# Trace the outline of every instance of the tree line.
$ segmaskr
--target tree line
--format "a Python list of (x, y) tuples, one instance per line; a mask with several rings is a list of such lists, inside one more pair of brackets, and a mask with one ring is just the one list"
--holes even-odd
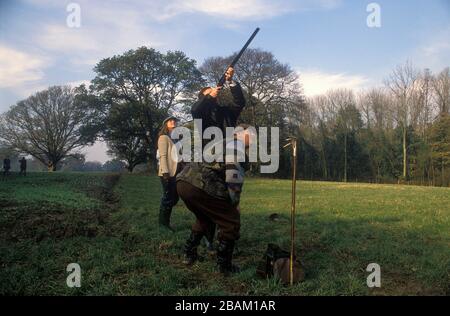
[(304, 178), (346, 181), (394, 182), (449, 186), (450, 180), (450, 117), (449, 113), (450, 99), (450, 73), (447, 67), (435, 76), (428, 69), (418, 70), (408, 61), (393, 70), (384, 82), (383, 86), (358, 93), (345, 89), (332, 90), (325, 94), (308, 99), (306, 112), (298, 113), (297, 133), (302, 137), (300, 161), (299, 167)]
[[(84, 155), (75, 154), (62, 160), (57, 169), (62, 171), (91, 172), (123, 172), (127, 170), (125, 162), (114, 158), (103, 163), (96, 161), (86, 161)], [(29, 172), (44, 172), (49, 170), (48, 166), (45, 165), (36, 159), (19, 153), (8, 148), (0, 146), (0, 158), (7, 157), (11, 160), (11, 172), (18, 172), (20, 169), (20, 164), (19, 160), (23, 157), (27, 160), (26, 170)]]
[[(288, 65), (280, 62), (272, 53), (258, 49), (247, 49), (236, 68), (236, 78), (244, 88), (247, 105), (239, 120), (254, 126), (279, 126), (281, 141), (291, 135), (299, 139), (298, 168), (300, 178), (316, 180), (418, 183), (448, 186), (450, 182), (450, 73), (448, 67), (436, 74), (416, 68), (409, 62), (395, 68), (380, 87), (360, 92), (344, 89), (331, 90), (322, 95), (306, 98), (300, 85), (301, 76)], [(190, 109), (201, 87), (215, 84), (234, 55), (208, 58), (199, 66), (181, 51), (162, 53), (145, 46), (122, 54), (101, 60), (94, 68), (95, 75), (89, 87), (82, 85), (78, 87), (56, 86), (38, 92), (14, 105), (0, 116), (0, 139), (3, 145), (18, 152), (31, 155), (43, 164), (49, 164), (60, 169), (74, 159), (80, 159), (77, 150), (98, 140), (105, 141), (115, 161), (122, 161), (130, 172), (144, 164), (150, 168), (155, 168), (158, 130), (163, 119), (172, 113), (188, 122)], [(289, 152), (281, 150), (280, 168), (274, 177), (287, 177), (291, 170)], [(222, 101), (230, 96), (223, 90)]]

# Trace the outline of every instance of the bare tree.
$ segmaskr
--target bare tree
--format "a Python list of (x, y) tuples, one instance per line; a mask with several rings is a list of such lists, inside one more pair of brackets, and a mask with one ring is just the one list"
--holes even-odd
[(441, 114), (446, 114), (450, 113), (450, 69), (448, 66), (432, 80), (432, 84), (435, 96), (436, 103), (438, 104), (439, 112)]
[(327, 105), (328, 101), (326, 97), (322, 95), (318, 95), (310, 98), (306, 101), (309, 109), (313, 113), (312, 118), (314, 119), (313, 123), (317, 130), (318, 145), (319, 149), (322, 173), (322, 177), (325, 179), (328, 179), (328, 164), (326, 156), (325, 140), (328, 136), (328, 130), (326, 125), (328, 117)]
[(338, 89), (336, 90), (332, 90), (327, 93), (329, 111), (334, 117), (334, 121), (335, 129), (339, 130), (344, 136), (344, 182), (347, 182), (348, 176), (347, 177), (348, 167), (348, 139), (349, 133), (359, 128), (361, 122), (358, 110), (357, 111), (355, 98), (352, 90), (344, 89)]
[(383, 88), (373, 88), (368, 91), (358, 94), (358, 105), (361, 110), (363, 120), (369, 130), (374, 128), (378, 130), (385, 129), (392, 129), (393, 127), (392, 117), (389, 112), (389, 108), (390, 100), (389, 96)]
[(358, 106), (361, 110), (362, 118), (366, 125), (365, 136), (367, 141), (365, 145), (370, 157), (370, 162), (374, 178), (379, 182), (382, 176), (382, 168), (386, 168), (386, 163), (390, 166), (391, 170), (395, 170), (395, 156), (389, 146), (388, 138), (393, 135), (394, 122), (392, 114), (389, 110), (393, 107), (391, 98), (387, 91), (383, 88), (373, 88), (365, 92), (360, 93), (358, 97)]
[(73, 89), (67, 86), (54, 86), (37, 93), (11, 107), (9, 111), (3, 114), (0, 119), (0, 137), (5, 144), (14, 149), (31, 155), (41, 162), (46, 165), (50, 162), (55, 170), (59, 162), (64, 158), (72, 154), (76, 149), (94, 142), (96, 137), (93, 126), (95, 126), (98, 115), (96, 109), (85, 102), (79, 93), (84, 88)]
[(416, 122), (418, 115), (415, 105), (417, 82), (419, 75), (417, 71), (409, 61), (403, 65), (399, 65), (385, 82), (395, 100), (393, 104), (394, 106), (393, 110), (397, 125), (401, 128), (402, 132), (403, 158), (403, 177), (406, 181), (408, 178), (408, 159), (407, 140), (408, 126)]
[[(298, 75), (293, 71), (289, 65), (283, 64), (276, 59), (272, 53), (258, 49), (248, 49), (243, 55), (236, 67), (236, 77), (245, 89), (247, 93), (247, 105), (246, 109), (242, 114), (243, 119), (249, 117), (248, 121), (255, 126), (265, 125), (266, 126), (274, 126), (282, 123), (285, 111), (289, 111), (295, 109), (304, 105), (304, 101), (301, 95), (301, 88), (299, 84)], [(234, 56), (234, 55), (226, 57), (213, 57), (206, 60), (200, 68), (200, 70), (205, 76), (209, 84), (215, 85)]]

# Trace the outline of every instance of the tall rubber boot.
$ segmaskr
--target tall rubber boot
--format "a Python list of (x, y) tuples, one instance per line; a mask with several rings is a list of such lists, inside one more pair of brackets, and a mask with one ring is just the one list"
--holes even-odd
[(216, 250), (214, 246), (214, 238), (216, 229), (216, 225), (214, 223), (210, 228), (205, 234), (205, 244), (209, 255), (211, 255), (211, 256), (216, 254)]
[(235, 243), (235, 240), (220, 240), (219, 245), (217, 251), (217, 264), (220, 272), (226, 276), (232, 273), (238, 273), (240, 270), (238, 266), (232, 264), (232, 260)]
[(159, 218), (159, 223), (160, 227), (162, 227), (171, 231), (174, 232), (174, 230), (170, 225), (170, 220), (172, 209), (172, 208), (162, 206), (160, 207)]
[(195, 263), (198, 259), (198, 254), (197, 249), (204, 234), (202, 233), (191, 231), (191, 233), (189, 237), (186, 241), (186, 243), (184, 247), (185, 257), (183, 261), (183, 263), (189, 266)]

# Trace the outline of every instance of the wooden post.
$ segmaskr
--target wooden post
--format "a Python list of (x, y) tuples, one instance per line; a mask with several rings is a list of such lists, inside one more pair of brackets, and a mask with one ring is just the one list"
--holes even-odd
[(291, 196), (291, 239), (290, 256), (290, 260), (289, 275), (290, 285), (292, 286), (294, 282), (294, 270), (293, 272), (295, 253), (295, 218), (296, 196), (296, 176), (297, 154), (297, 139), (293, 137), (288, 138), (289, 143), (284, 147), (291, 146), (292, 148), (292, 186), (291, 191), (292, 189)]

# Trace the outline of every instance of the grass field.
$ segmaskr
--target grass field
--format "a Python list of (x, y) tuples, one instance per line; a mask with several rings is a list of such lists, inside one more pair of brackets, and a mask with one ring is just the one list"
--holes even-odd
[[(285, 287), (273, 279), (258, 279), (254, 270), (270, 241), (289, 249), (290, 180), (249, 179), (245, 184), (241, 207), (242, 225), (235, 260), (244, 271), (227, 279), (215, 271), (215, 258), (208, 257), (190, 269), (182, 265), (182, 248), (194, 218), (181, 202), (175, 207), (173, 216), (174, 234), (158, 230), (157, 217), (161, 189), (157, 176), (75, 173), (32, 173), (25, 177), (14, 176), (7, 181), (0, 182), (0, 294), (56, 295), (335, 295), (450, 295), (450, 189), (412, 186), (355, 184), (298, 181), (297, 225), (297, 252), (306, 269), (306, 281), (293, 287)], [(72, 262), (80, 263), (82, 278), (80, 289), (66, 287), (66, 266)], [(366, 284), (366, 266), (373, 261), (381, 266), (381, 288), (369, 289)], [(280, 213), (280, 220), (275, 222), (268, 219), (271, 213)]]

